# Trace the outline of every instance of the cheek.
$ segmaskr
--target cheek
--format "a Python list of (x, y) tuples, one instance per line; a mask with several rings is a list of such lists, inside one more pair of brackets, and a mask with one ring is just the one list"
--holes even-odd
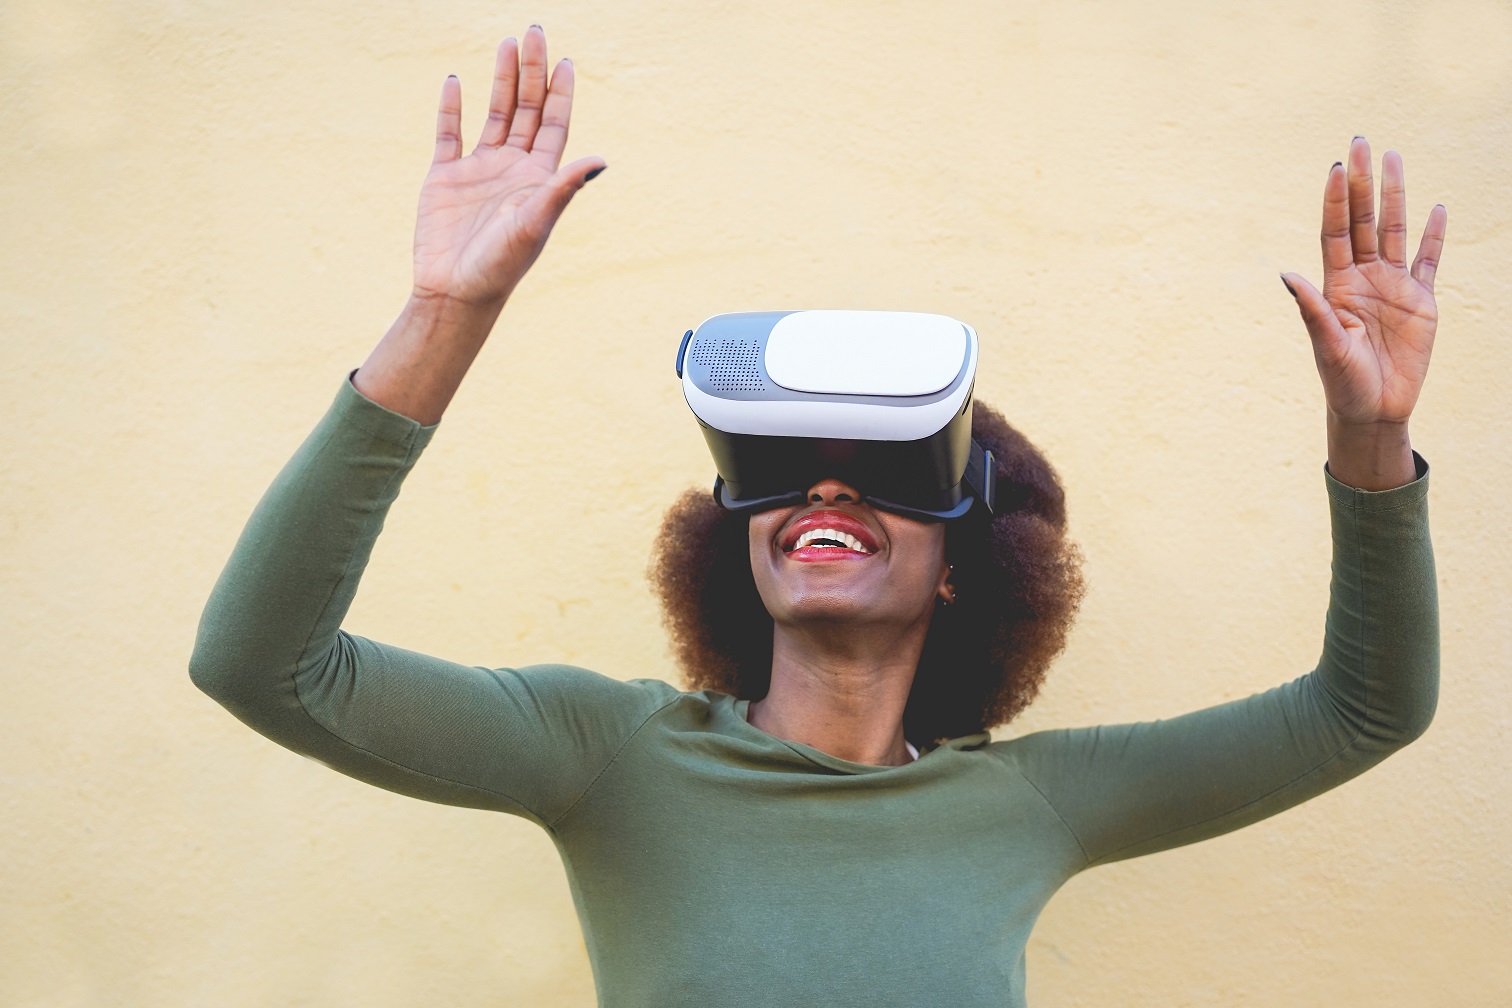
[(772, 539), (783, 524), (783, 513), (762, 512), (751, 517), (748, 528), (748, 552), (750, 568), (759, 593), (766, 601), (772, 576), (770, 551)]
[(942, 525), (908, 522), (896, 528), (887, 528), (894, 547), (894, 573), (899, 579), (908, 583), (910, 592), (915, 588), (922, 594), (932, 594), (936, 589), (940, 575), (945, 567), (945, 533)]
[(748, 541), (749, 553), (754, 565), (757, 560), (766, 557), (773, 538), (782, 525), (782, 521), (772, 512), (759, 512), (748, 519)]

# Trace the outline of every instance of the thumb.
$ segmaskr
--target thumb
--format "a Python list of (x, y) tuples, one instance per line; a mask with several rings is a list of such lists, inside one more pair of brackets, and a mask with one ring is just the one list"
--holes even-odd
[(1343, 355), (1347, 340), (1347, 336), (1332, 307), (1320, 292), (1306, 279), (1295, 273), (1281, 273), (1281, 279), (1295, 300), (1312, 342), (1315, 354), (1321, 360), (1334, 360)]
[(585, 157), (561, 167), (527, 199), (521, 208), (522, 216), (529, 220), (538, 221), (542, 232), (549, 232), (574, 196), (586, 183), (604, 170), (607, 164), (600, 157)]

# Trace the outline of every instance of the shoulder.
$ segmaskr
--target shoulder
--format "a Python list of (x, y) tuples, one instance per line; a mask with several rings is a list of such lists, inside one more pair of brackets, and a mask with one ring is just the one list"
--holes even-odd
[(493, 669), (492, 674), (513, 693), (561, 716), (603, 719), (619, 722), (642, 721), (686, 693), (664, 680), (646, 678), (622, 680), (588, 669), (568, 664), (544, 663), (514, 668)]
[(1095, 750), (1104, 732), (1102, 726), (1086, 728), (1043, 730), (1005, 740), (993, 741), (982, 749), (1015, 771), (1033, 780), (1038, 780), (1085, 760), (1091, 750)]

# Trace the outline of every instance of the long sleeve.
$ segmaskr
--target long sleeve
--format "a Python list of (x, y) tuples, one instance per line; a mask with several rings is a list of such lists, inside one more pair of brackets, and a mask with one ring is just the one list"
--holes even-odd
[(268, 490), (247, 525), (204, 610), (190, 667), (193, 682), (251, 727), (281, 745), (380, 787), (432, 801), (522, 814), (548, 826), (567, 811), (644, 722), (677, 694), (669, 685), (651, 680), (622, 682), (566, 665), (492, 669), (460, 665), (344, 633), (340, 628), (389, 507), (434, 430), (379, 406), (359, 394), (347, 380), (330, 409)]
[(1038, 788), (1080, 844), (1088, 866), (1160, 851), (1225, 833), (1292, 807), (1363, 772), (1420, 735), (1434, 716), (1438, 679), (1438, 617), (1435, 575), (1427, 522), (1427, 466), (1419, 456), (1416, 482), (1385, 492), (1361, 492), (1327, 477), (1333, 544), (1332, 577), (1321, 659), (1313, 672), (1267, 692), (1169, 720), (1038, 733), (990, 747)]

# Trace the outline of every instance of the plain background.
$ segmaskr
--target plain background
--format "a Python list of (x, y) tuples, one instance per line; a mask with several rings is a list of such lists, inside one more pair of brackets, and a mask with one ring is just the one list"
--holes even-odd
[(1081, 621), (1040, 702), (999, 737), (1050, 726), (1161, 717), (1261, 690), (1310, 669), (1320, 642), (1328, 563), (1321, 396), (1301, 322), (1276, 273), (1291, 268), (1320, 280), (1317, 232), (1324, 173), (1356, 133), (1404, 153), (1413, 237), (1435, 200), (1450, 206), (1449, 242), (1439, 276), (1440, 340), (1413, 436), (1434, 467), (1432, 505), (1443, 605), (1444, 698), (1429, 735), (1358, 781), (1242, 833), (1077, 877), (1049, 907), (1027, 952), (1035, 1005), (1505, 1006), (1512, 1002), (1509, 747), (1509, 276), (1512, 253), (1512, 7), (1505, 3), (797, 3), (272, 3), (22, 0), (0, 6), (0, 316), (9, 450), (0, 473), (4, 700), (0, 702), (0, 1002), (12, 1006), (592, 1005), (592, 981), (556, 851), (528, 822), (401, 799), (341, 777), (254, 736), (191, 687), (185, 668), (200, 607), (255, 500), (402, 305), (416, 192), (429, 158), (435, 100), (445, 74), (461, 75), (468, 134), (476, 136), (495, 42), (537, 20), (580, 75), (571, 155), (602, 153), (610, 169), (581, 193), (505, 316), (393, 512), (347, 628), (473, 664), (572, 661), (619, 677), (674, 677), (643, 571), (659, 515), (676, 493), (713, 475), (671, 370), (679, 334), (715, 312), (804, 306), (940, 311), (972, 322), (984, 337), (979, 397), (1000, 406), (1060, 467), (1091, 586)]

